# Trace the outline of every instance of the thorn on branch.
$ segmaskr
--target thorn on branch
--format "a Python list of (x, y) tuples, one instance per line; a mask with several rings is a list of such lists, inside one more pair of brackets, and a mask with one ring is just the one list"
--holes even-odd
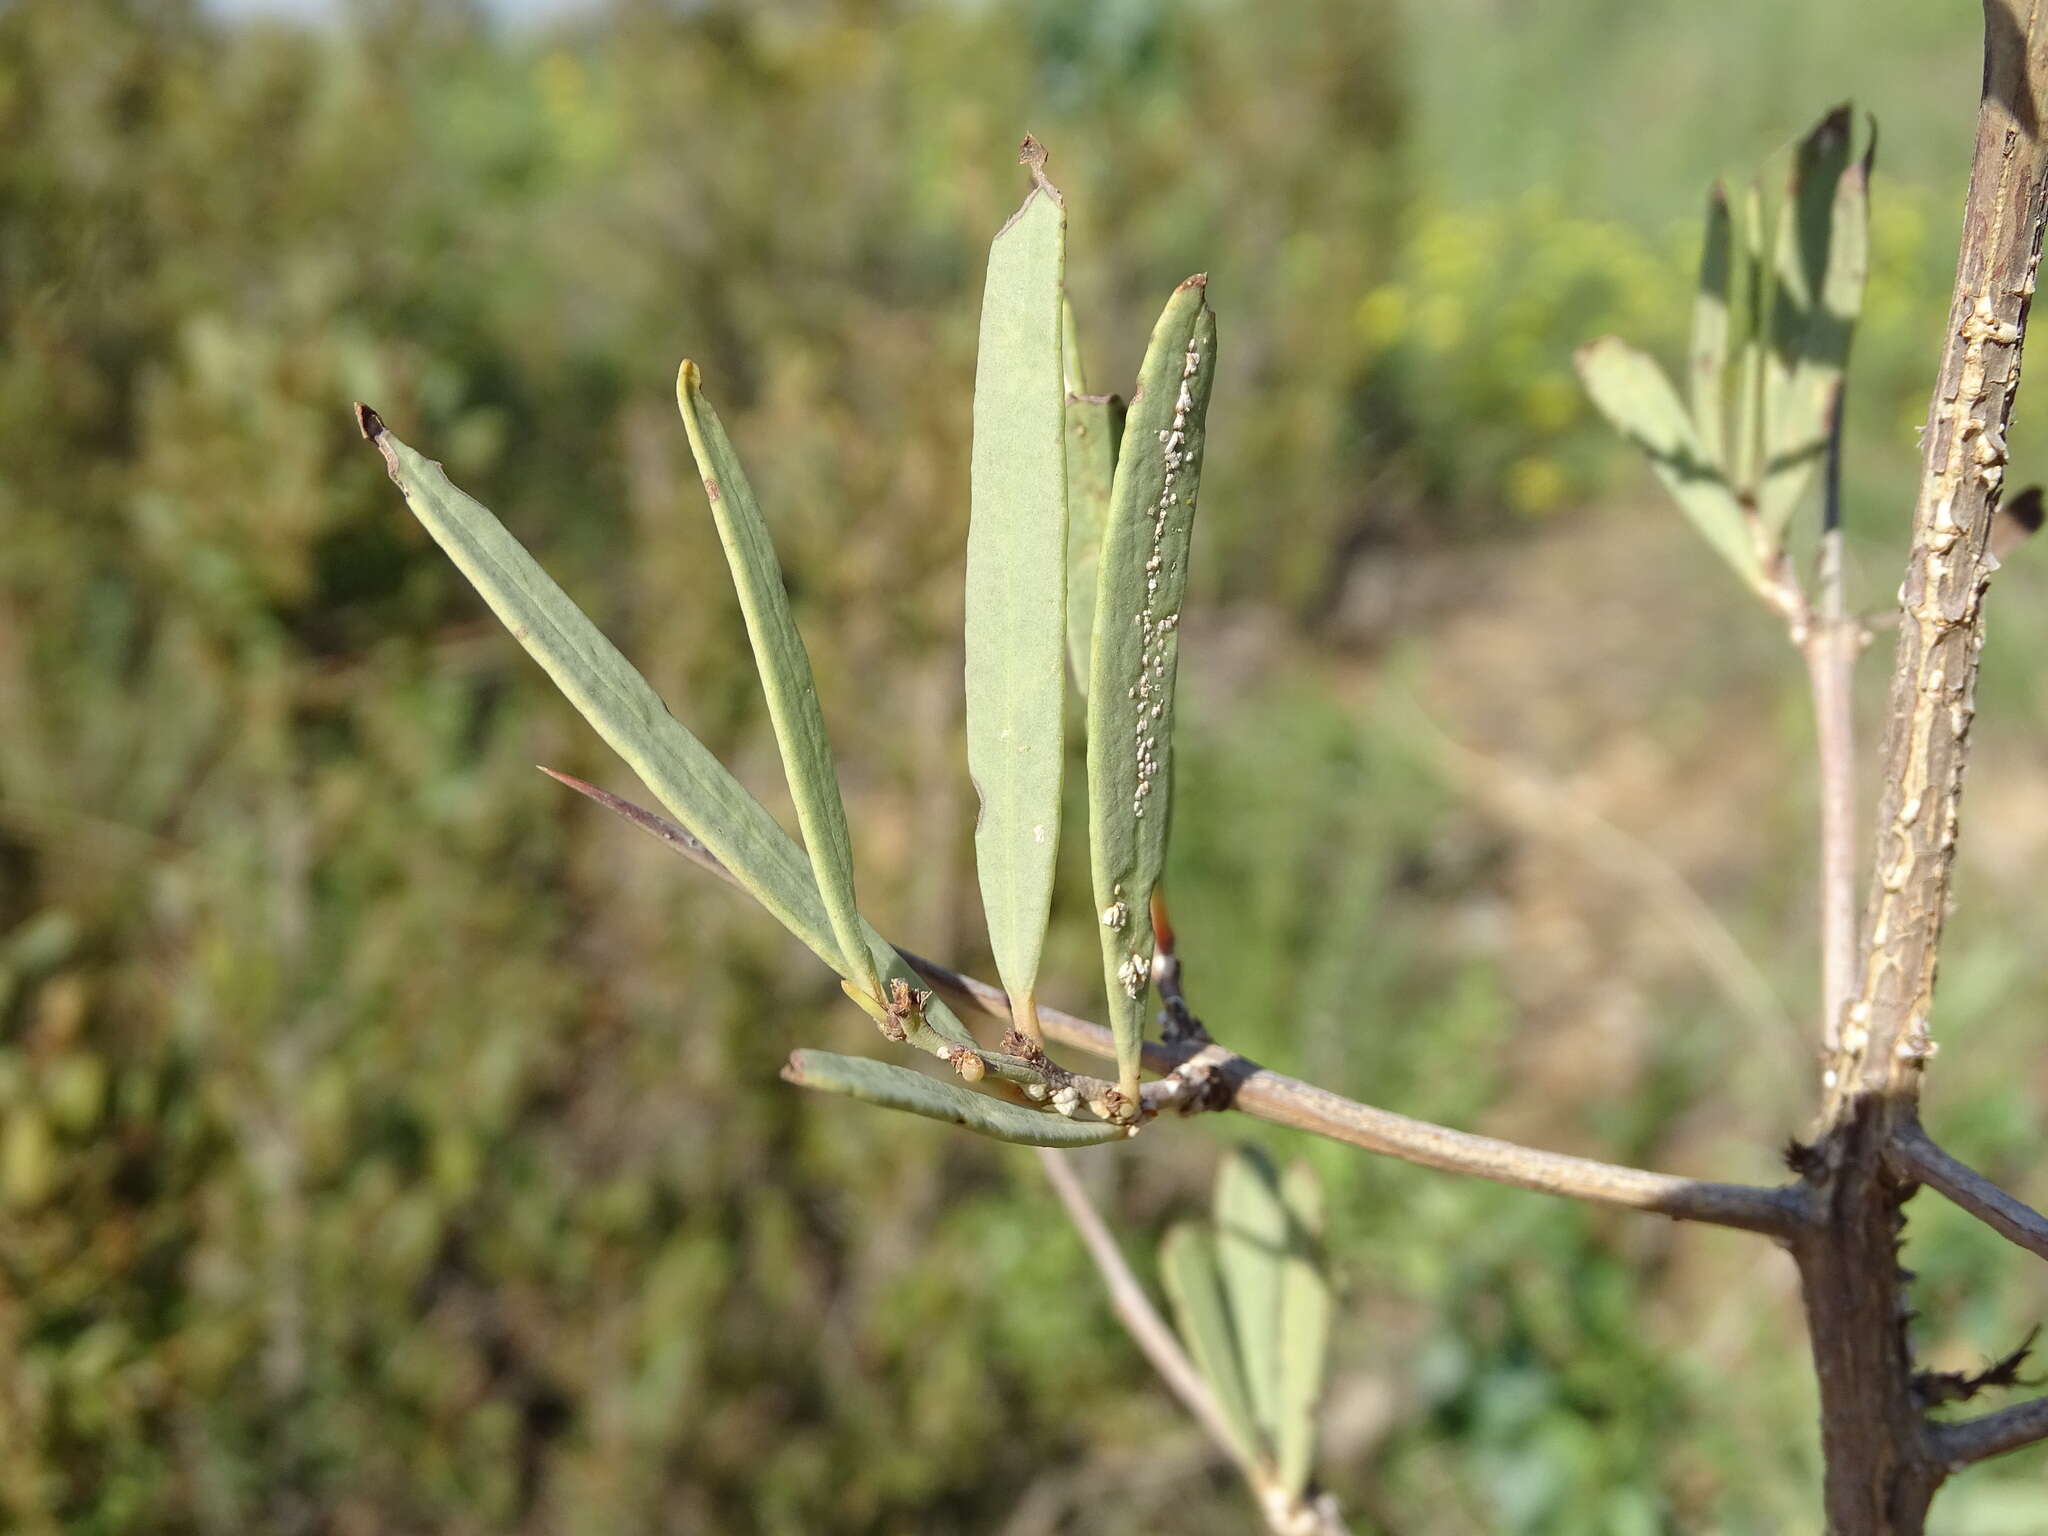
[(1793, 1137), (1788, 1139), (1782, 1150), (1781, 1155), (1785, 1168), (1800, 1179), (1813, 1179), (1825, 1169), (1825, 1160), (1815, 1146)]
[(1917, 1371), (1912, 1378), (1912, 1390), (1921, 1403), (1928, 1407), (1967, 1401), (1986, 1391), (2034, 1387), (2040, 1382), (2020, 1377), (2020, 1371), (2030, 1356), (2041, 1329), (2037, 1324), (2013, 1351), (1989, 1363), (1977, 1373)]

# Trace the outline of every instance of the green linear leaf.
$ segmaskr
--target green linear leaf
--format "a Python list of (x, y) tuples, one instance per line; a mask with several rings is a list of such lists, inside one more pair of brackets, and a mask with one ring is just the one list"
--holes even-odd
[(1710, 190), (1700, 269), (1698, 278), (1691, 343), (1691, 398), (1693, 414), (1705, 457), (1726, 474), (1728, 467), (1727, 430), (1732, 254), (1732, 220), (1724, 186), (1717, 180)]
[(1610, 336), (1579, 348), (1574, 360), (1590, 398), (1623, 434), (1648, 456), (1664, 485), (1706, 540), (1751, 586), (1762, 588), (1761, 566), (1747, 520), (1728, 483), (1706, 458), (1687, 410), (1654, 359)]
[(1240, 1360), (1254, 1416), (1269, 1444), (1277, 1443), (1279, 1424), (1280, 1364), (1279, 1332), (1283, 1262), (1287, 1246), (1288, 1217), (1281, 1203), (1277, 1170), (1262, 1150), (1244, 1145), (1229, 1152), (1218, 1172), (1213, 1197), (1216, 1250)]
[(861, 928), (856, 901), (850, 836), (808, 654), (792, 615), (774, 544), (743, 469), (715, 410), (702, 394), (699, 369), (686, 359), (677, 373), (677, 402), (733, 577), (816, 884), (847, 967), (844, 973), (882, 1001), (882, 984)]
[(1177, 288), (1155, 325), (1128, 411), (1100, 556), (1087, 711), (1091, 865), (1121, 1092), (1135, 1098), (1153, 944), (1148, 902), (1163, 865), (1170, 804), (1171, 737), (1180, 622), (1204, 448), (1206, 415), (1215, 374), (1215, 318), (1206, 301), (1206, 275), (1196, 275)]
[(1065, 404), (1061, 319), (1065, 218), (1058, 191), (1044, 179), (1034, 141), (1026, 140), (1027, 159), (1036, 151), (1033, 188), (991, 245), (983, 304), (973, 414), (971, 507), (965, 612), (966, 708), (969, 766), (980, 800), (975, 840), (979, 879), (994, 958), (1019, 1029), (1037, 1039), (1035, 987), (1049, 915), (1058, 842), (1064, 751), (1066, 529)]
[(1066, 375), (1067, 565), (1067, 635), (1072, 681), (1085, 702), (1088, 683), (1100, 549), (1125, 415), (1123, 401), (1115, 395), (1090, 395), (1070, 306), (1063, 301), (1064, 357)]
[[(670, 714), (654, 690), (488, 510), (453, 485), (437, 463), (426, 459), (394, 436), (373, 410), (358, 405), (358, 425), (379, 450), (413, 513), (500, 619), (573, 705), (682, 823), (773, 916), (840, 974), (854, 980), (833, 934), (808, 861), (793, 839), (702, 744)], [(928, 1034), (913, 1035), (913, 1044), (930, 1051), (942, 1044), (973, 1045), (972, 1035), (935, 997), (924, 1008)], [(920, 977), (864, 922), (861, 931), (883, 977), (921, 986)]]
[(1192, 1359), (1212, 1390), (1241, 1461), (1249, 1469), (1267, 1465), (1265, 1448), (1258, 1431), (1232, 1331), (1228, 1309), (1210, 1234), (1195, 1223), (1180, 1223), (1167, 1231), (1160, 1252), (1161, 1279), (1175, 1315), (1178, 1331)]
[(1281, 1197), (1289, 1219), (1289, 1238), (1281, 1289), (1280, 1312), (1278, 1420), (1274, 1438), (1278, 1476), (1284, 1488), (1298, 1496), (1306, 1489), (1314, 1460), (1317, 1416), (1326, 1365), (1333, 1299), (1322, 1248), (1324, 1221), (1322, 1193), (1311, 1164), (1299, 1160), (1289, 1167), (1281, 1183)]
[(1004, 1142), (1049, 1147), (1072, 1147), (1101, 1144), (1126, 1137), (1126, 1129), (1099, 1121), (1070, 1120), (1050, 1110), (1029, 1109), (903, 1068), (875, 1060), (803, 1048), (792, 1053), (781, 1075), (791, 1083), (954, 1124)]

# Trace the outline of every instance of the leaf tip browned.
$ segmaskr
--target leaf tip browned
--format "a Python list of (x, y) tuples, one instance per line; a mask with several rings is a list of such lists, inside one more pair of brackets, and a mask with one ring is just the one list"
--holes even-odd
[(1045, 192), (1055, 205), (1063, 206), (1064, 198), (1059, 188), (1048, 177), (1046, 167), (1049, 161), (1049, 152), (1044, 144), (1032, 134), (1026, 133), (1020, 143), (1017, 162), (1029, 168), (1033, 181), (1033, 190)]

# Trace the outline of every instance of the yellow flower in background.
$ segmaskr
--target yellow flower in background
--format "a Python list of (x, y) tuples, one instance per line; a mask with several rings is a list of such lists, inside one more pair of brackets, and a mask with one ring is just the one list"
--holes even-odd
[(1462, 343), (1466, 330), (1465, 310), (1457, 294), (1451, 291), (1432, 295), (1423, 301), (1417, 312), (1417, 329), (1424, 346), (1430, 351), (1439, 355), (1453, 351)]
[(573, 119), (585, 103), (587, 91), (587, 80), (583, 65), (571, 52), (556, 48), (543, 56), (535, 66), (536, 83), (545, 109), (558, 124)]
[(1558, 370), (1549, 370), (1531, 379), (1523, 391), (1523, 419), (1531, 428), (1547, 434), (1559, 432), (1571, 425), (1578, 416), (1583, 396), (1575, 379)]
[(1369, 349), (1376, 351), (1384, 349), (1399, 340), (1407, 326), (1412, 299), (1407, 289), (1401, 284), (1385, 284), (1371, 290), (1357, 305), (1354, 321), (1360, 337)]

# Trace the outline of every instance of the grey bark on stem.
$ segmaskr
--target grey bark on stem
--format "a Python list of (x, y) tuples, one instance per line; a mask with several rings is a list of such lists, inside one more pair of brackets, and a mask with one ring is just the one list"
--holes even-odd
[(1859, 973), (1823, 1075), (1824, 1108), (1813, 1146), (1801, 1154), (1823, 1220), (1794, 1241), (1819, 1392), (1828, 1530), (1843, 1536), (1919, 1536), (1933, 1496), (1956, 1460), (1943, 1449), (1951, 1431), (1930, 1426), (1915, 1387), (1906, 1281), (1896, 1256), (1912, 1181), (1898, 1172), (1895, 1149), (1916, 1125), (1920, 1079), (1933, 1052), (1932, 1011), (1939, 947), (1946, 915), (1991, 558), (1988, 541), (2005, 471), (2005, 439), (2048, 205), (2048, 147), (2042, 140), (2040, 83), (2048, 78), (2048, 0), (1985, 0), (1985, 61), (1973, 160), (1943, 357), (1930, 403), (1887, 707), (1876, 840)]

